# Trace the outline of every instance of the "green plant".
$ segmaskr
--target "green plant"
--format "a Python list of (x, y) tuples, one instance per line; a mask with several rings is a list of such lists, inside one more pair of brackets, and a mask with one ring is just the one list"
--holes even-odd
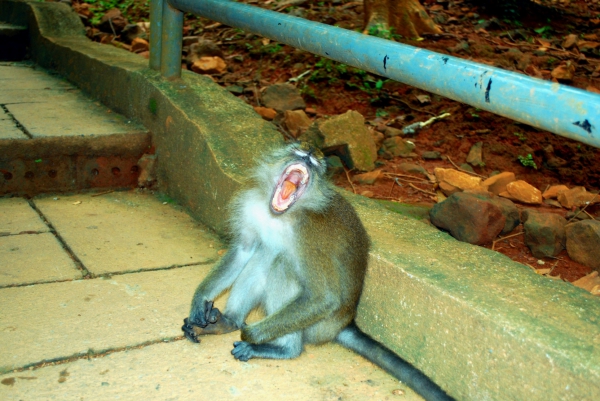
[(390, 28), (383, 24), (376, 24), (368, 27), (368, 33), (370, 36), (374, 36), (390, 40), (395, 40), (403, 37), (400, 35), (395, 33), (395, 29), (392, 27)]
[(527, 154), (527, 156), (518, 155), (518, 159), (523, 166), (533, 168), (537, 170), (537, 166), (531, 154)]
[(377, 109), (376, 112), (376, 116), (379, 117), (388, 117), (389, 115), (390, 114), (386, 111), (382, 109)]
[(540, 28), (534, 29), (535, 32), (541, 35), (543, 36), (541, 37), (547, 38), (551, 36), (553, 31), (553, 29), (551, 26), (547, 25), (544, 26)]
[(522, 141), (526, 141), (527, 138), (526, 135), (523, 134), (518, 132), (514, 132), (514, 135), (517, 136), (518, 139)]

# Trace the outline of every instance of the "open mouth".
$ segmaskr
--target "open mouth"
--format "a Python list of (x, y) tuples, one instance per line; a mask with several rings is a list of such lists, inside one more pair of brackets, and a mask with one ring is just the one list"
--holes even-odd
[(271, 210), (277, 214), (281, 214), (291, 207), (303, 194), (309, 182), (309, 172), (305, 165), (301, 163), (295, 163), (288, 166), (280, 177), (276, 186), (274, 192), (271, 202)]

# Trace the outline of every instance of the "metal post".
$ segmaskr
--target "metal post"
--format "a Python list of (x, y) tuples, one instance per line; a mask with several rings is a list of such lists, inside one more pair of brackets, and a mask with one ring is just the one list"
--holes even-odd
[(189, 12), (317, 54), (468, 104), (596, 147), (600, 147), (600, 95), (563, 85), (529, 77), (524, 75), (438, 53), (287, 15), (236, 2), (223, 0), (170, 0), (173, 5), (182, 11)]
[(183, 13), (170, 5), (168, 1), (164, 1), (162, 14), (163, 20), (161, 43), (161, 51), (160, 68), (162, 76), (167, 79), (181, 78), (181, 61), (183, 33)]
[(160, 70), (161, 53), (162, 43), (162, 26), (163, 0), (150, 0), (150, 54), (149, 65), (151, 69)]

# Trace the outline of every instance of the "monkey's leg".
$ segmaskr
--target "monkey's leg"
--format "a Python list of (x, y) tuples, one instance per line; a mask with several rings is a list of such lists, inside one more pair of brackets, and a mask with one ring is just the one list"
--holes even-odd
[(252, 344), (245, 341), (238, 341), (233, 343), (234, 347), (231, 353), (237, 359), (245, 362), (252, 358), (277, 359), (291, 359), (299, 356), (303, 348), (301, 332), (295, 332), (283, 336), (271, 342), (263, 344)]
[(264, 282), (264, 275), (259, 271), (253, 268), (253, 263), (258, 263), (256, 259), (261, 261), (264, 259), (260, 257), (258, 258), (253, 258), (242, 271), (232, 286), (229, 298), (224, 313), (213, 307), (212, 301), (206, 303), (203, 317), (207, 324), (203, 326), (199, 324), (194, 324), (188, 319), (184, 319), (184, 324), (182, 328), (187, 338), (193, 342), (199, 342), (199, 336), (214, 334), (223, 334), (238, 330), (240, 329), (250, 311), (255, 308), (258, 304), (262, 295), (262, 287), (261, 282)]

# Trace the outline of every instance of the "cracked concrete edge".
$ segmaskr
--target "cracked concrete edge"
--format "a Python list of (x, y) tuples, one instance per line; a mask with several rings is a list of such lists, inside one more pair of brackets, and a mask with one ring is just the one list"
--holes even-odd
[[(527, 268), (496, 253), (459, 242), (422, 223), (393, 214), (367, 200), (352, 199), (373, 238), (374, 247), (358, 319), (363, 329), (390, 346), (429, 375), (458, 399), (596, 399), (600, 397), (599, 304), (596, 298), (572, 286), (540, 277)], [(281, 142), (275, 130), (255, 115), (249, 107), (238, 101), (204, 77), (186, 74), (183, 81), (166, 82), (161, 80), (158, 73), (147, 69), (145, 61), (123, 51), (91, 43), (74, 32), (79, 29), (73, 24), (70, 34), (51, 32), (49, 8), (63, 6), (56, 3), (34, 3), (0, 0), (0, 4), (8, 2), (28, 6), (34, 17), (29, 29), (37, 33), (32, 44), (36, 61), (42, 65), (56, 70), (118, 112), (139, 120), (152, 131), (159, 153), (161, 183), (168, 193), (209, 226), (222, 230), (223, 207), (256, 155)], [(133, 89), (129, 96), (117, 96), (125, 86)], [(64, 18), (71, 18), (63, 7)]]

